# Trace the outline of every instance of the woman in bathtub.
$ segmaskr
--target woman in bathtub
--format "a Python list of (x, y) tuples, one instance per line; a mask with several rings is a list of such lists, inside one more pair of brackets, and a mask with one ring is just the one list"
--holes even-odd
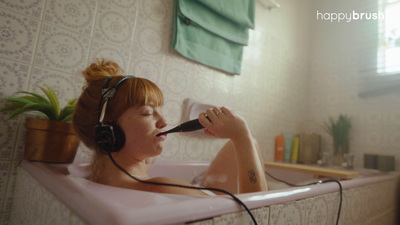
[[(183, 181), (165, 177), (149, 177), (148, 171), (151, 166), (147, 163), (147, 159), (160, 155), (163, 150), (163, 145), (167, 135), (155, 136), (159, 133), (164, 131), (168, 123), (163, 116), (161, 108), (164, 102), (164, 98), (160, 89), (152, 82), (143, 78), (121, 76), (122, 72), (119, 66), (114, 62), (101, 59), (91, 65), (83, 71), (83, 75), (86, 80), (86, 84), (77, 104), (73, 120), (74, 128), (85, 145), (95, 151), (92, 163), (92, 171), (91, 180), (98, 183), (114, 186), (154, 192), (196, 195), (206, 194), (200, 190), (143, 183), (131, 178), (113, 163), (112, 159), (127, 172), (138, 179), (152, 182), (185, 185), (192, 185)], [(225, 107), (215, 107), (207, 110), (199, 115), (199, 121), (205, 127), (204, 132), (209, 135), (219, 138), (229, 139), (226, 145), (222, 148), (205, 173), (200, 185), (204, 187), (220, 188), (233, 193), (243, 193), (267, 190), (267, 185), (261, 160), (255, 143), (243, 118)], [(116, 143), (107, 151), (109, 143), (115, 140), (109, 140), (110, 129), (108, 125), (112, 125)], [(108, 95), (115, 91), (114, 96)], [(114, 90), (109, 88), (114, 86)]]

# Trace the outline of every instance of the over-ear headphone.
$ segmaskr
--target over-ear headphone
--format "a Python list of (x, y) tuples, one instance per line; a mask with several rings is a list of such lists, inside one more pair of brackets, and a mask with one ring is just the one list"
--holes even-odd
[(113, 77), (111, 76), (106, 78), (102, 86), (102, 93), (98, 108), (99, 114), (98, 125), (95, 126), (95, 141), (101, 151), (105, 153), (110, 153), (118, 151), (124, 146), (125, 142), (125, 136), (121, 128), (114, 122), (103, 122), (103, 120), (105, 115), (108, 102), (111, 98), (115, 96), (117, 88), (130, 78), (134, 78), (134, 76), (127, 76), (123, 78), (111, 87), (107, 88), (108, 84)]

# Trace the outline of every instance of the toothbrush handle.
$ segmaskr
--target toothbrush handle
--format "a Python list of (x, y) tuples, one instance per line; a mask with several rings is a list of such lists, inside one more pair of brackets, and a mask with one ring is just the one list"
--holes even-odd
[(187, 122), (183, 123), (180, 126), (179, 124), (180, 128), (180, 131), (183, 132), (195, 131), (196, 130), (202, 129), (204, 128), (200, 123), (198, 119), (193, 119), (195, 120), (191, 120)]
[[(157, 134), (157, 136), (159, 136), (165, 134), (177, 132), (188, 132), (197, 130), (205, 128), (200, 124), (200, 123), (198, 119), (194, 119), (181, 124), (167, 131)], [(208, 119), (208, 116), (205, 117)]]

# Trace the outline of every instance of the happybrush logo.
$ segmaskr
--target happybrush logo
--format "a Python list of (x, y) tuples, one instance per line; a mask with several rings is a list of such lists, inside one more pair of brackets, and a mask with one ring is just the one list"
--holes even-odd
[(316, 17), (317, 15), (317, 20), (323, 20), (333, 22), (342, 22), (340, 21), (350, 22), (354, 20), (384, 20), (385, 18), (385, 14), (380, 11), (372, 13), (361, 13), (357, 12), (354, 10), (350, 13), (325, 13), (319, 12), (317, 9)]

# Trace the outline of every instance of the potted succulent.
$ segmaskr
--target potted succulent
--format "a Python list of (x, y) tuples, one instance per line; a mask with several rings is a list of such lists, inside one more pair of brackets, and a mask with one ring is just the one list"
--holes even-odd
[(37, 161), (57, 163), (71, 163), (74, 159), (80, 142), (72, 126), (69, 122), (72, 118), (75, 107), (76, 99), (70, 100), (61, 110), (58, 98), (55, 93), (49, 86), (38, 86), (44, 94), (44, 96), (35, 93), (23, 91), (17, 92), (19, 94), (26, 94), (23, 96), (3, 99), (8, 103), (0, 112), (11, 112), (9, 120), (23, 113), (30, 112), (39, 112), (45, 115), (46, 119), (38, 118), (27, 118), (26, 123), (27, 133), (25, 141), (25, 147), (24, 158), (28, 160)]
[(333, 140), (334, 153), (335, 157), (336, 164), (340, 164), (343, 162), (344, 156), (344, 155), (349, 153), (349, 131), (351, 127), (351, 122), (349, 117), (345, 115), (340, 114), (337, 120), (331, 117), (330, 116), (329, 121), (324, 124), (325, 126), (326, 131), (332, 136)]

